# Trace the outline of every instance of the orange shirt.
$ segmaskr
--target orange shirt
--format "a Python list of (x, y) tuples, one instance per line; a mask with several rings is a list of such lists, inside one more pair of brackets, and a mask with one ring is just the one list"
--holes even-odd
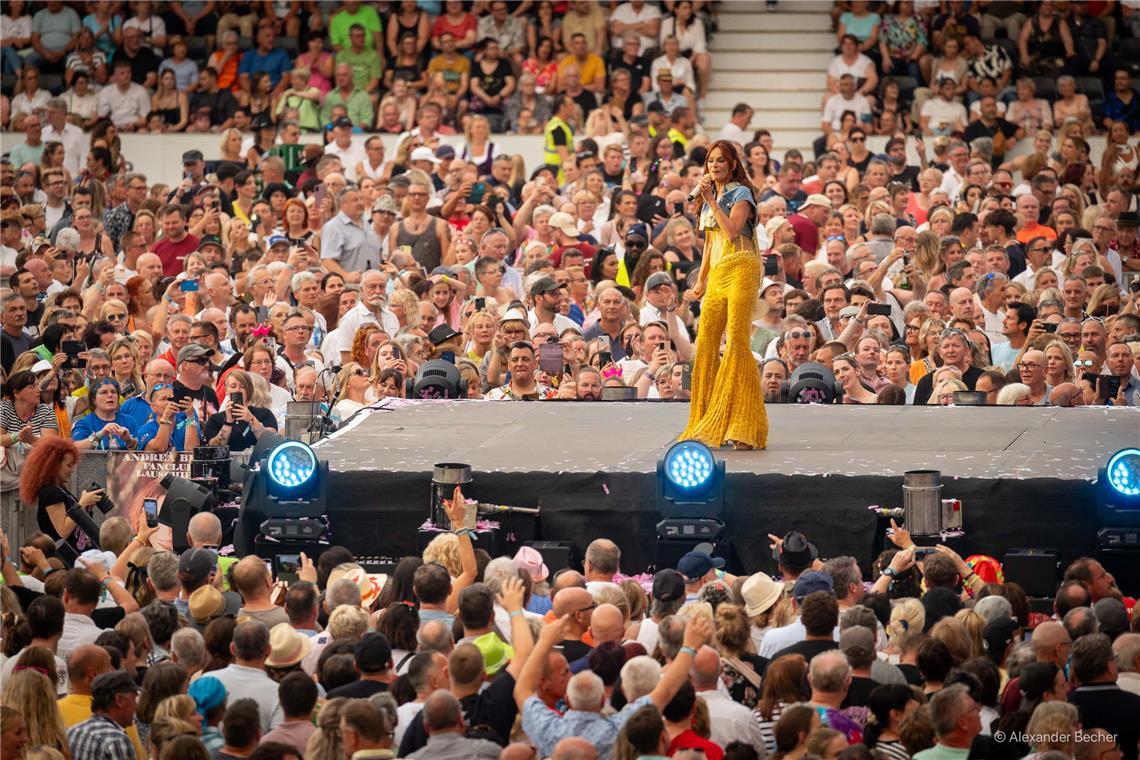
[(211, 55), (206, 64), (218, 71), (218, 87), (222, 90), (228, 89), (235, 90), (239, 88), (238, 75), (238, 68), (240, 63), (241, 53), (232, 57), (218, 70), (218, 65), (222, 59), (223, 51), (217, 51)]
[(1016, 234), (1016, 239), (1023, 244), (1036, 237), (1044, 237), (1049, 240), (1054, 240), (1058, 237), (1055, 230), (1047, 226), (1036, 223), (1023, 226)]

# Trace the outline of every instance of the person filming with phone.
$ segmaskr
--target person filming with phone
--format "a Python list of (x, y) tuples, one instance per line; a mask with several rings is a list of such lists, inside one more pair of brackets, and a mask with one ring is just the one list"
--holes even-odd
[(1118, 341), (1109, 345), (1107, 349), (1107, 360), (1105, 364), (1108, 373), (1099, 375), (1097, 389), (1097, 402), (1117, 406), (1140, 406), (1140, 380), (1133, 371), (1134, 364), (1130, 348), (1126, 342)]
[(226, 409), (207, 418), (203, 432), (203, 438), (207, 445), (227, 445), (231, 451), (242, 451), (253, 447), (265, 432), (277, 432), (277, 421), (272, 411), (268, 407), (269, 399), (259, 397), (252, 379), (246, 371), (232, 370), (225, 379), (227, 400)]

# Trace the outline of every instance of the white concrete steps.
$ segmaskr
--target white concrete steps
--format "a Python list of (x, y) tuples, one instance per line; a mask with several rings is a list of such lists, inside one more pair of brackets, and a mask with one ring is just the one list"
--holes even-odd
[(705, 131), (714, 136), (729, 119), (734, 105), (739, 102), (749, 103), (755, 111), (752, 127), (772, 130), (778, 158), (787, 149), (796, 148), (810, 156), (812, 142), (819, 134), (820, 109), (826, 80), (826, 69), (833, 57), (836, 43), (830, 28), (829, 3), (812, 0), (782, 0), (773, 12), (768, 11), (763, 0), (728, 0), (719, 7), (719, 30), (710, 43), (713, 65), (712, 77), (702, 116)]

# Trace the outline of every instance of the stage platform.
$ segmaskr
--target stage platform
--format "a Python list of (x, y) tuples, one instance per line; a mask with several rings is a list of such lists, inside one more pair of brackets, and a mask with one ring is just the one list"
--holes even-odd
[[(730, 564), (738, 572), (773, 568), (766, 535), (799, 528), (809, 535), (824, 556), (851, 554), (868, 566), (880, 526), (868, 505), (902, 506), (902, 473), (916, 468), (941, 470), (945, 497), (963, 500), (966, 535), (953, 543), (965, 554), (983, 550), (1000, 556), (1010, 547), (1052, 547), (1070, 559), (1095, 550), (1097, 523), (1094, 485), (1098, 470), (1114, 450), (1140, 444), (1140, 410), (1103, 408), (1059, 409), (1015, 407), (837, 407), (770, 405), (768, 450), (753, 452), (719, 451), (727, 466), (725, 522), (732, 545)], [(330, 463), (329, 513), (334, 540), (361, 554), (400, 556), (417, 550), (416, 530), (427, 516), (432, 465), (437, 462), (464, 462), (473, 468), (475, 480), (470, 496), (489, 503), (542, 508), (539, 519), (512, 514), (499, 518), (510, 547), (530, 538), (573, 541), (579, 555), (596, 536), (610, 537), (622, 547), (624, 572), (644, 572), (654, 562), (656, 462), (686, 423), (688, 405), (671, 403), (477, 402), (399, 402), (364, 415), (316, 448)]]

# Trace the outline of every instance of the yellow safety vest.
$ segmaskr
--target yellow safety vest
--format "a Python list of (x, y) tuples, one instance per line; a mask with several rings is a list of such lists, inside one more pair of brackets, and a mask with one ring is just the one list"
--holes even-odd
[(688, 138), (679, 130), (675, 128), (670, 128), (668, 131), (668, 138), (674, 143), (679, 143), (683, 149), (687, 150)]
[(561, 185), (565, 180), (562, 168), (562, 158), (557, 149), (558, 147), (553, 140), (555, 131), (561, 129), (565, 130), (567, 141), (566, 147), (569, 152), (573, 150), (572, 140), (573, 136), (573, 129), (564, 121), (555, 115), (548, 121), (544, 131), (544, 163), (551, 166), (558, 167), (558, 180)]

